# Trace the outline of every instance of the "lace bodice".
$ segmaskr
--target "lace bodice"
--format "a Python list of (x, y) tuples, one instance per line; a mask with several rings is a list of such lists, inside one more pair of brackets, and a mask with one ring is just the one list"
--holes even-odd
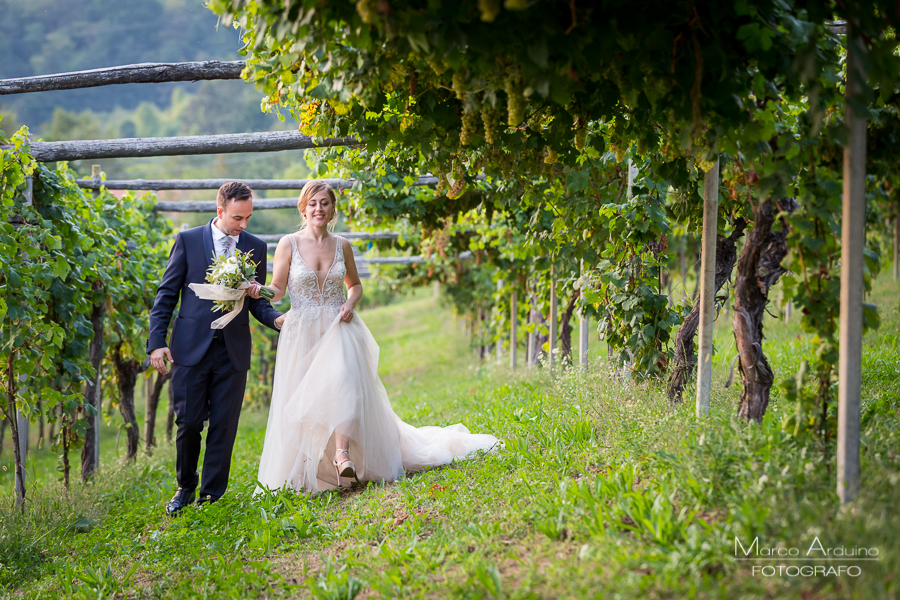
[(335, 317), (346, 299), (346, 292), (344, 282), (346, 271), (343, 250), (343, 238), (336, 236), (335, 254), (332, 263), (320, 285), (318, 273), (311, 268), (301, 256), (297, 239), (293, 233), (290, 237), (292, 253), (287, 285), (291, 304), (285, 326), (305, 320), (314, 320), (325, 314), (329, 319)]

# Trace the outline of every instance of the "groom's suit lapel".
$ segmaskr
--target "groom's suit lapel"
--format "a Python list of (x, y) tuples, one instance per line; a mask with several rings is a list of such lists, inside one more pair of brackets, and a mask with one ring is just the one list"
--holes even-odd
[(210, 221), (203, 229), (203, 243), (207, 261), (207, 266), (211, 265), (215, 259), (214, 246), (211, 229), (213, 220)]
[[(248, 238), (246, 233), (242, 231), (239, 235), (239, 237), (236, 245), (236, 249), (241, 251), (242, 253), (246, 253), (247, 249)], [(258, 260), (255, 256), (251, 258)]]

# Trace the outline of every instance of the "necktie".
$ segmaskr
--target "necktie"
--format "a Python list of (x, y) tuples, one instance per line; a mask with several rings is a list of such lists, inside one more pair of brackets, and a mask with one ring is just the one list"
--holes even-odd
[(232, 238), (226, 236), (220, 239), (220, 255), (222, 256), (231, 257), (231, 248)]

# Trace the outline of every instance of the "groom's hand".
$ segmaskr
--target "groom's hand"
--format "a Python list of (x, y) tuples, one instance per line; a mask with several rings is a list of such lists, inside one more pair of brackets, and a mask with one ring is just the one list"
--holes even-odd
[(166, 357), (169, 362), (173, 362), (172, 356), (168, 347), (164, 347), (162, 348), (158, 348), (152, 351), (150, 355), (150, 360), (151, 364), (160, 374), (165, 375), (169, 374), (165, 362)]

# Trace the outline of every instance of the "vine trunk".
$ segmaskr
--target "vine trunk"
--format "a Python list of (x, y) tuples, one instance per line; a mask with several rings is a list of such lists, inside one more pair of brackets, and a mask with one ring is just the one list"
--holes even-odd
[(763, 332), (763, 319), (768, 301), (768, 292), (786, 270), (780, 265), (788, 251), (787, 242), (787, 225), (783, 222), (779, 231), (772, 231), (778, 213), (783, 212), (791, 213), (798, 208), (798, 204), (793, 198), (786, 198), (779, 201), (767, 200), (761, 203), (756, 210), (754, 226), (744, 247), (738, 262), (734, 296), (734, 332), (743, 388), (737, 414), (747, 420), (761, 420), (767, 408), (774, 375), (762, 350)]
[(571, 325), (571, 320), (580, 294), (580, 290), (574, 290), (569, 300), (565, 311), (562, 316), (560, 326), (560, 344), (562, 356), (562, 363), (572, 364), (572, 353), (571, 334), (572, 330)]
[(158, 406), (162, 390), (166, 381), (170, 380), (171, 374), (164, 375), (158, 373), (155, 379), (151, 390), (147, 397), (147, 408), (145, 426), (145, 449), (148, 454), (152, 454), (152, 448), (156, 445), (155, 436), (155, 429)]
[(15, 353), (11, 352), (8, 359), (7, 370), (7, 406), (6, 417), (9, 422), (13, 448), (14, 458), (14, 470), (16, 493), (16, 504), (24, 513), (25, 489), (24, 472), (21, 455), (21, 449), (19, 444), (18, 425), (15, 399), (16, 395), (15, 376), (14, 369)]
[(106, 310), (104, 304), (93, 305), (91, 320), (93, 335), (89, 347), (89, 359), (94, 370), (94, 377), (85, 384), (84, 401), (85, 407), (91, 406), (95, 412), (84, 410), (87, 417), (88, 425), (85, 436), (81, 459), (82, 480), (86, 482), (90, 479), (98, 467), (99, 457), (95, 449), (98, 442), (99, 431), (97, 426), (98, 420), (95, 416), (100, 414), (99, 383), (99, 376), (103, 355), (102, 351), (104, 327), (103, 320)]
[(122, 348), (122, 342), (115, 345), (113, 352), (113, 358), (117, 374), (117, 386), (119, 393), (119, 407), (124, 421), (126, 433), (126, 460), (130, 461), (136, 458), (139, 442), (139, 430), (135, 412), (134, 394), (138, 376), (144, 368), (141, 362), (134, 359), (127, 359), (123, 357)]
[[(693, 308), (683, 322), (676, 335), (675, 346), (674, 368), (668, 382), (667, 393), (670, 399), (674, 402), (681, 401), (684, 388), (692, 378), (697, 363), (694, 340), (699, 324), (700, 308), (695, 291)], [(734, 224), (734, 230), (730, 236), (726, 237), (721, 235), (717, 235), (716, 252), (715, 293), (719, 291), (726, 281), (730, 279), (737, 258), (736, 243), (743, 235), (747, 224), (743, 218), (738, 218)]]

